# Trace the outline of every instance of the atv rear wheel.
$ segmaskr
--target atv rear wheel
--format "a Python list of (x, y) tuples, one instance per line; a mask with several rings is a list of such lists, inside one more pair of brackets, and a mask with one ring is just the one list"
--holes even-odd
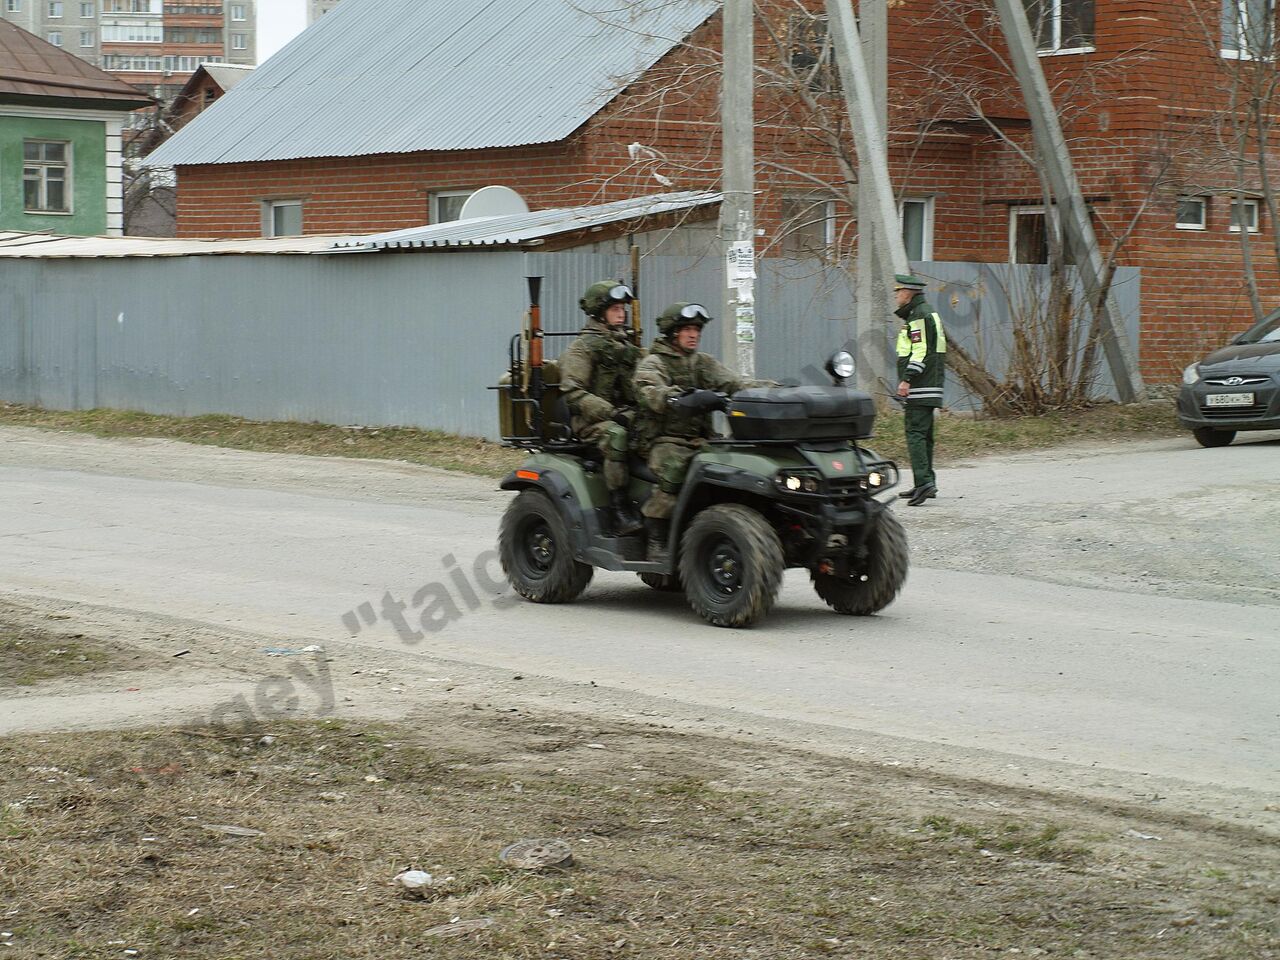
[(759, 512), (739, 504), (720, 504), (705, 509), (694, 518), (682, 538), (680, 558), (680, 577), (689, 605), (712, 625), (730, 627), (748, 626), (767, 614), (776, 599), (785, 565), (782, 547), (776, 532)]
[(905, 532), (900, 522), (892, 512), (886, 509), (879, 513), (874, 531), (870, 534), (867, 544), (869, 555), (862, 575), (842, 577), (810, 570), (811, 579), (816, 592), (837, 613), (852, 615), (871, 615), (886, 607), (897, 595), (906, 579), (908, 567), (908, 547)]
[(526, 489), (517, 494), (503, 515), (499, 536), (499, 549), (501, 564), (508, 579), (518, 594), (534, 602), (551, 604), (571, 601), (581, 594), (592, 578), (593, 568), (574, 559), (570, 539), (560, 514), (546, 494), (537, 489)]
[(680, 592), (682, 587), (678, 577), (673, 575), (650, 573), (640, 573), (638, 578), (648, 586), (660, 592)]

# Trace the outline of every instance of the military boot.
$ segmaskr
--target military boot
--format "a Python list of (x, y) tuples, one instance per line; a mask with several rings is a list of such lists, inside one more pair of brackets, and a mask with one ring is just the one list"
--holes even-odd
[(670, 519), (646, 517), (643, 522), (648, 536), (647, 559), (652, 562), (660, 562), (668, 559), (669, 547), (668, 543), (670, 524)]
[(617, 536), (624, 536), (636, 533), (644, 528), (644, 523), (636, 510), (625, 489), (618, 489), (610, 492), (610, 517), (613, 529)]

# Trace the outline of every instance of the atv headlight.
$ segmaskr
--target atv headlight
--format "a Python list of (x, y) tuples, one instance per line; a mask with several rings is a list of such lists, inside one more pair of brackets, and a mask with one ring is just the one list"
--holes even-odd
[(1200, 375), (1197, 363), (1193, 363), (1184, 369), (1182, 377), (1183, 383), (1187, 385), (1192, 385), (1196, 383), (1200, 380)]
[(873, 489), (881, 487), (884, 483), (885, 479), (884, 475), (878, 472), (871, 472), (867, 478), (869, 487)]
[(855, 363), (854, 358), (849, 352), (841, 350), (832, 355), (827, 364), (827, 370), (830, 375), (843, 381), (852, 377), (855, 371)]
[(820, 481), (818, 477), (812, 474), (792, 471), (782, 471), (777, 476), (775, 482), (787, 492), (796, 493), (817, 493), (820, 488)]

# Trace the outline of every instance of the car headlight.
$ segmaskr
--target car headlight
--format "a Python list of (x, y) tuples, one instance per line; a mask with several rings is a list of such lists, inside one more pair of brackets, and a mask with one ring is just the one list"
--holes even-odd
[(1183, 372), (1182, 380), (1185, 385), (1192, 385), (1196, 383), (1200, 380), (1200, 375), (1197, 362), (1187, 366)]
[(820, 488), (820, 481), (818, 477), (812, 474), (789, 471), (781, 471), (776, 478), (776, 483), (786, 491), (794, 493), (817, 493)]

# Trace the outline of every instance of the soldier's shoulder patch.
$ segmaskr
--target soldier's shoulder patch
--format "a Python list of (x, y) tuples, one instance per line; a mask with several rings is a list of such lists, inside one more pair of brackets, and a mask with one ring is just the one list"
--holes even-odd
[(924, 337), (924, 331), (917, 329), (910, 329), (910, 338), (913, 343), (917, 343), (922, 341)]

